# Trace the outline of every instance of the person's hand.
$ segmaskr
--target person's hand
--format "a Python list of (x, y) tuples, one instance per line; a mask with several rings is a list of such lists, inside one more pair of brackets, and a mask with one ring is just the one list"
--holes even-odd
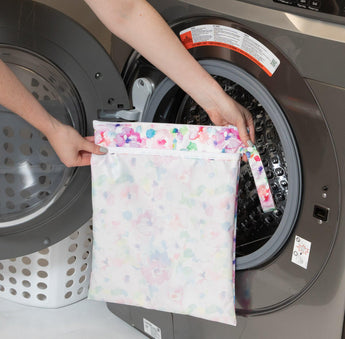
[(73, 127), (59, 123), (54, 129), (54, 131), (50, 132), (47, 136), (48, 140), (60, 159), (67, 167), (84, 166), (90, 165), (91, 154), (104, 154), (108, 151), (104, 148), (94, 144), (94, 137), (87, 137), (83, 138)]
[(231, 124), (237, 127), (242, 142), (248, 146), (248, 140), (255, 144), (255, 136), (253, 119), (251, 113), (245, 108), (229, 96), (224, 92), (224, 94), (217, 103), (210, 106), (206, 107), (206, 112), (209, 114), (210, 118), (214, 124), (222, 126)]

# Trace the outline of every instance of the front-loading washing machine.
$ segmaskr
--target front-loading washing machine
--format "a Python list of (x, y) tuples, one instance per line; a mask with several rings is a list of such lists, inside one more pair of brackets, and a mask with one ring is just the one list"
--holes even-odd
[[(345, 164), (344, 139), (342, 127), (345, 98), (345, 69), (342, 64), (345, 53), (344, 5), (342, 1), (286, 1), (282, 3), (267, 0), (239, 1), (168, 0), (151, 2), (167, 20), (189, 50), (232, 97), (248, 108), (254, 116), (257, 146), (261, 154), (277, 207), (275, 212), (262, 214), (247, 165), (242, 163), (239, 196), (237, 250), (236, 304), (238, 319), (237, 328), (182, 315), (153, 311), (122, 305), (108, 304), (110, 310), (140, 330), (154, 338), (290, 338), (294, 336), (320, 338), (341, 338), (344, 313), (344, 230), (342, 200), (344, 189), (342, 171)], [(127, 93), (136, 90), (137, 80), (153, 90), (141, 116), (141, 120), (152, 121), (209, 124), (208, 117), (189, 97), (142, 57), (113, 37), (112, 57), (122, 70), (122, 78), (99, 42), (72, 20), (48, 6), (28, 0), (8, 0), (0, 2), (0, 56), (51, 114), (76, 128), (84, 135), (92, 134), (91, 120), (131, 107)], [(3, 117), (1, 121), (0, 258), (9, 258), (33, 252), (48, 246), (70, 234), (91, 217), (90, 174), (87, 168), (68, 169), (61, 164), (44, 137), (12, 113), (1, 107)], [(63, 8), (68, 9), (74, 4), (65, 2)], [(58, 3), (46, 0), (49, 5)]]
[[(261, 155), (277, 207), (272, 213), (262, 213), (247, 164), (241, 164), (237, 227), (237, 239), (236, 306), (239, 325), (233, 327), (184, 315), (159, 312), (131, 306), (107, 304), (111, 311), (153, 338), (200, 339), (247, 338), (284, 339), (296, 337), (311, 338), (341, 338), (343, 330), (345, 286), (344, 240), (345, 234), (343, 199), (344, 190), (345, 138), (343, 133), (345, 98), (345, 68), (343, 64), (345, 53), (345, 5), (343, 1), (327, 1), (216, 0), (151, 1), (152, 4), (166, 19), (187, 49), (220, 84), (227, 93), (243, 105), (252, 113), (255, 125), (256, 145)], [(141, 56), (113, 36), (112, 54), (121, 71), (129, 92), (137, 79), (146, 79), (154, 90), (144, 109), (142, 120), (148, 121), (198, 124), (211, 124), (208, 116), (192, 99)]]
[[(129, 99), (123, 82), (106, 49), (106, 39), (101, 43), (83, 27), (65, 14), (79, 12), (82, 24), (87, 27), (102, 27), (92, 19), (96, 17), (86, 5), (65, 2), (62, 7), (65, 13), (53, 9), (52, 5), (59, 5), (53, 1), (45, 1), (48, 5), (28, 0), (1, 0), (0, 5), (0, 58), (6, 63), (19, 79), (45, 108), (51, 114), (64, 123), (73, 126), (84, 136), (93, 134), (92, 121), (98, 118), (98, 112), (113, 111), (130, 108)], [(92, 217), (90, 171), (89, 167), (67, 168), (62, 164), (44, 136), (18, 116), (0, 106), (1, 115), (0, 126), (0, 259), (13, 258), (41, 250), (67, 237), (87, 222)], [(91, 33), (102, 37), (104, 36), (101, 28)]]

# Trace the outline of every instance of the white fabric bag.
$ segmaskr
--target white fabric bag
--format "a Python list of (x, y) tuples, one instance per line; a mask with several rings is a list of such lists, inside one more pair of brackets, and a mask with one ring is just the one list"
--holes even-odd
[(95, 121), (95, 143), (109, 148), (108, 155), (92, 156), (92, 169), (94, 241), (92, 271), (89, 298), (171, 312), (190, 315), (235, 326), (236, 322), (234, 302), (235, 260), (235, 234), (237, 193), (240, 158), (244, 150), (235, 127), (200, 126), (144, 123), (110, 123)]

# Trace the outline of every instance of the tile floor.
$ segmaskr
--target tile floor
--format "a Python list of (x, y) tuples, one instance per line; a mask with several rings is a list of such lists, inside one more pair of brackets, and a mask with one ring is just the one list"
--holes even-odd
[(114, 315), (108, 310), (105, 303), (85, 299), (74, 304), (64, 307), (56, 309), (52, 309), (38, 308), (20, 304), (4, 299), (0, 299), (0, 338), (4, 339), (102, 339), (146, 339), (148, 338)]

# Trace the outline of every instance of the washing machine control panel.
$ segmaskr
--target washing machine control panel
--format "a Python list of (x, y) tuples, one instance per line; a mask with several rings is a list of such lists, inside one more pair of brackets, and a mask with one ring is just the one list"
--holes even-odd
[(275, 2), (279, 3), (293, 6), (305, 9), (307, 9), (319, 12), (331, 14), (339, 16), (345, 16), (345, 0), (335, 0), (331, 1), (327, 0), (272, 0)]

